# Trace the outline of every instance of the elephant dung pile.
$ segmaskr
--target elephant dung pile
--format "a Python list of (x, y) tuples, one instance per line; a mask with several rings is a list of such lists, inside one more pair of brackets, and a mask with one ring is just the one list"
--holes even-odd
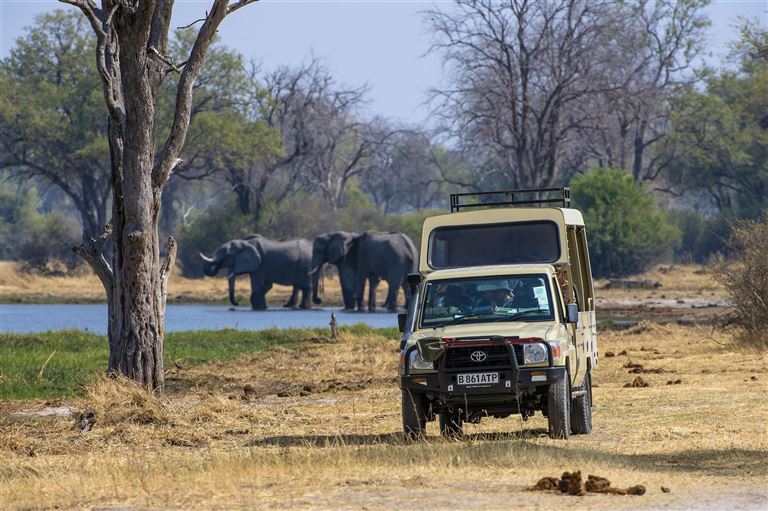
[(564, 472), (560, 478), (552, 477), (543, 477), (529, 490), (534, 491), (552, 491), (573, 496), (584, 496), (587, 492), (594, 493), (599, 493), (617, 495), (644, 495), (647, 489), (642, 485), (637, 485), (629, 487), (625, 489), (611, 487), (610, 481), (606, 478), (594, 475), (589, 475), (586, 482), (582, 483), (581, 471), (575, 471), (573, 472)]

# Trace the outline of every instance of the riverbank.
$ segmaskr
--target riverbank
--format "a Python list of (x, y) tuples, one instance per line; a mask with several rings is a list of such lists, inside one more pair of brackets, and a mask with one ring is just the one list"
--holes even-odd
[[(700, 322), (708, 322), (730, 312), (722, 287), (714, 281), (704, 266), (697, 265), (658, 265), (648, 272), (631, 277), (631, 280), (645, 280), (659, 284), (656, 288), (610, 288), (608, 280), (596, 280), (596, 307), (600, 316), (640, 320), (647, 319)], [(0, 261), (0, 303), (52, 304), (57, 303), (104, 303), (103, 290), (97, 278), (84, 269), (72, 274), (63, 276), (45, 276), (21, 271), (18, 263)], [(191, 279), (186, 278), (175, 272), (169, 280), (168, 304), (228, 304), (226, 277)], [(325, 278), (322, 297), (324, 307), (342, 307), (340, 286), (337, 278)], [(271, 307), (279, 307), (289, 298), (291, 290), (288, 286), (275, 285), (267, 297)], [(250, 281), (243, 275), (237, 282), (237, 297), (242, 307), (249, 307)], [(385, 282), (381, 282), (378, 289), (378, 303), (382, 304), (386, 296), (387, 287)], [(402, 292), (398, 300), (403, 304)]]
[[(768, 361), (758, 353), (732, 350), (726, 333), (706, 327), (644, 324), (627, 330), (599, 333), (600, 366), (594, 375), (594, 433), (562, 441), (546, 438), (546, 420), (538, 413), (525, 423), (518, 416), (467, 425), (463, 440), (443, 440), (436, 435), (436, 423), (430, 423), (426, 442), (411, 444), (402, 441), (399, 394), (396, 384), (397, 335), (394, 331), (344, 330), (337, 342), (326, 337), (327, 330), (274, 332), (268, 348), (198, 360), (191, 356), (173, 363), (174, 338), (168, 337), (167, 395), (153, 398), (128, 383), (97, 378), (105, 367), (97, 363), (76, 397), (0, 401), (0, 455), (5, 460), (0, 479), (0, 499), (7, 508), (251, 509), (255, 506), (276, 509), (410, 509), (427, 502), (440, 509), (641, 509), (764, 509), (768, 502), (768, 439), (764, 433), (768, 415)], [(614, 487), (645, 486), (644, 496), (588, 495), (580, 497), (527, 490), (541, 478), (575, 470), (607, 477)], [(40, 369), (50, 353), (47, 339), (26, 339), (24, 349), (43, 353), (28, 364), (30, 377), (50, 377), (49, 368)], [(640, 376), (648, 386), (626, 387)], [(224, 337), (211, 337), (210, 347), (221, 346)], [(200, 331), (192, 336), (223, 335)]]
[[(12, 261), (0, 261), (0, 303), (55, 304), (59, 303), (78, 304), (105, 303), (104, 291), (99, 279), (85, 267), (65, 275), (48, 276), (35, 272), (22, 271), (20, 264)], [(169, 304), (197, 304), (201, 303), (228, 304), (228, 284), (225, 276), (192, 279), (183, 277), (177, 268), (169, 278), (167, 300)], [(342, 306), (340, 285), (337, 278), (325, 278), (322, 296), (323, 306)], [(288, 286), (275, 285), (266, 297), (270, 305), (276, 307), (286, 302), (290, 296), (292, 289)], [(241, 306), (249, 306), (250, 281), (247, 275), (239, 276), (236, 284), (237, 298)], [(379, 288), (379, 302), (382, 303), (386, 294), (386, 283)]]

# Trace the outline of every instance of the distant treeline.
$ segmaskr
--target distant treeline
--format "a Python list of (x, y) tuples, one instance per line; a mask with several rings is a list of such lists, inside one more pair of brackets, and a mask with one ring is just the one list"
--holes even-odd
[[(224, 241), (256, 232), (275, 239), (306, 237), (333, 230), (399, 230), (419, 242), (423, 217), (446, 210), (450, 192), (572, 185), (575, 205), (586, 213), (596, 275), (618, 275), (638, 271), (659, 260), (703, 261), (722, 247), (734, 219), (758, 217), (768, 205), (768, 33), (746, 20), (724, 69), (692, 68), (701, 55), (707, 23), (701, 2), (607, 3), (565, 0), (516, 9), (517, 2), (461, 2), (451, 9), (424, 14), (435, 35), (433, 50), (442, 56), (450, 77), (445, 89), (433, 92), (434, 117), (429, 130), (363, 114), (367, 88), (341, 86), (319, 60), (267, 71), (218, 42), (196, 87), (195, 108), (182, 164), (178, 165), (162, 196), (161, 231), (174, 234), (179, 243), (178, 261), (186, 275), (201, 275), (197, 253), (209, 251)], [(41, 14), (0, 63), (0, 258), (24, 260), (29, 266), (49, 271), (77, 265), (70, 249), (83, 236), (98, 233), (111, 217), (110, 168), (102, 90), (93, 62), (93, 41), (85, 18), (67, 10)], [(168, 58), (179, 63), (194, 39), (192, 30), (177, 30)], [(172, 74), (156, 115), (163, 120), (171, 116), (175, 86)]]

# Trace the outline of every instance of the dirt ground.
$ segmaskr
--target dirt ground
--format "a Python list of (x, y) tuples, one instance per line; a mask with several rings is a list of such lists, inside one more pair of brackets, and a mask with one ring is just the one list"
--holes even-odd
[[(362, 337), (345, 336), (339, 340), (308, 338), (295, 349), (279, 348), (229, 361), (169, 370), (167, 395), (159, 399), (148, 396), (129, 384), (106, 380), (93, 382), (83, 399), (0, 403), (0, 507), (15, 509), (286, 509), (726, 509), (765, 509), (768, 504), (768, 360), (763, 354), (730, 350), (728, 337), (714, 328), (642, 323), (627, 330), (602, 332), (599, 337), (600, 365), (594, 376), (594, 433), (564, 441), (546, 437), (546, 420), (539, 414), (524, 423), (519, 416), (467, 425), (464, 439), (442, 440), (431, 422), (427, 441), (407, 444), (401, 437), (399, 394), (395, 381), (398, 341), (374, 335)], [(614, 487), (645, 486), (643, 496), (592, 494), (572, 496), (555, 491), (529, 491), (540, 478), (574, 471), (608, 478)], [(646, 387), (630, 386), (637, 377), (645, 381)], [(34, 418), (36, 412), (47, 410), (50, 416)]]

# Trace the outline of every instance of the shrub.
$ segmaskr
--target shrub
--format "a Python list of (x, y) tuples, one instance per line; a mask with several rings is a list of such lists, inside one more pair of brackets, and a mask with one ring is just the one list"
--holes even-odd
[(742, 329), (736, 337), (737, 344), (760, 348), (768, 348), (768, 330), (764, 327), (768, 321), (768, 255), (768, 210), (764, 210), (762, 218), (755, 220), (744, 220), (736, 222), (733, 226), (727, 246), (730, 258), (728, 261), (722, 259), (715, 263), (715, 278), (725, 287), (729, 300), (736, 308), (734, 316), (735, 323)]
[(32, 269), (46, 273), (54, 273), (63, 270), (72, 270), (81, 264), (82, 260), (72, 252), (72, 247), (80, 243), (81, 237), (81, 229), (79, 223), (70, 217), (56, 211), (46, 214), (33, 216), (25, 219), (23, 237), (17, 249), (17, 257), (23, 261), (25, 269)]
[(692, 209), (670, 210), (670, 221), (679, 228), (682, 235), (680, 244), (674, 255), (676, 261), (684, 263), (705, 263), (717, 252), (722, 251), (725, 247), (725, 241), (728, 237), (728, 233), (730, 228), (728, 222), (721, 216), (709, 218)]
[(668, 222), (666, 213), (660, 206), (655, 196), (634, 180), (631, 175), (620, 169), (598, 169), (574, 178), (571, 184), (575, 205), (583, 211), (587, 227), (593, 272), (596, 277), (609, 276), (623, 276), (644, 271), (653, 264), (671, 258), (672, 252), (680, 243), (680, 233), (678, 228)]

